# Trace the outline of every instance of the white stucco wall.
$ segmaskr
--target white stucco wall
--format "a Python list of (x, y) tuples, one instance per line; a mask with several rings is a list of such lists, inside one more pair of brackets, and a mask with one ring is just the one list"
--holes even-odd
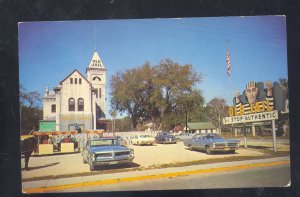
[[(61, 86), (61, 113), (64, 114), (91, 114), (91, 88), (90, 84), (76, 71), (66, 79), (63, 82)], [(69, 111), (69, 99), (74, 97), (75, 101), (75, 111)], [(78, 99), (80, 98), (84, 99), (84, 111), (78, 111)], [(73, 84), (70, 83), (70, 78), (73, 78)], [(77, 84), (75, 84), (75, 80), (77, 77)], [(81, 77), (81, 84), (79, 84), (79, 80)]]
[(43, 101), (44, 99), (43, 112), (43, 119), (54, 119), (56, 115), (55, 111), (53, 114), (52, 112), (52, 108), (51, 106), (56, 104), (56, 103), (55, 99), (50, 99), (44, 98)]

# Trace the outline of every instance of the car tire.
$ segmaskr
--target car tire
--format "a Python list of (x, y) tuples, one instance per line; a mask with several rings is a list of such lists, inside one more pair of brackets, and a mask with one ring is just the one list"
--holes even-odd
[(205, 149), (206, 153), (210, 155), (211, 154), (212, 154), (211, 150), (210, 150), (209, 146), (205, 146)]
[(231, 154), (235, 154), (235, 150), (232, 150), (228, 152)]
[(94, 171), (95, 169), (95, 167), (92, 163), (91, 158), (89, 158), (89, 161), (90, 171)]
[(95, 170), (95, 166), (92, 164), (90, 164), (90, 171), (94, 171)]
[(193, 148), (190, 144), (188, 147), (190, 151), (193, 151)]

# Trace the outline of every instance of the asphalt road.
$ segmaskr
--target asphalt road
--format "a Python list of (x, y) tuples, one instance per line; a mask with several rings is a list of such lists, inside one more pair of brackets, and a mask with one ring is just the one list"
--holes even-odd
[(277, 165), (273, 166), (257, 167), (249, 169), (234, 170), (228, 171), (207, 173), (205, 174), (198, 174), (192, 175), (158, 179), (152, 180), (148, 180), (129, 182), (113, 184), (109, 184), (93, 186), (81, 188), (76, 188), (64, 190), (63, 192), (69, 192), (114, 191), (125, 191), (158, 190), (172, 190), (191, 189), (234, 188), (273, 187), (284, 187), (288, 185), (290, 181), (290, 166), (287, 164), (283, 165)]

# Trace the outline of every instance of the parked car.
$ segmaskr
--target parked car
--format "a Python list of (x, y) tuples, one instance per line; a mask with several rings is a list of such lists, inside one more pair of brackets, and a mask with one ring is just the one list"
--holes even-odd
[(125, 140), (120, 136), (116, 136), (116, 137), (118, 140), (121, 146), (126, 146), (127, 145), (127, 141)]
[(179, 133), (181, 134), (175, 135), (177, 141), (183, 141), (188, 139), (192, 139), (192, 138), (195, 134), (183, 131), (184, 132)]
[(155, 138), (155, 141), (158, 143), (175, 143), (177, 142), (175, 136), (173, 135), (168, 132), (161, 132), (157, 133), (157, 134)]
[(229, 152), (234, 153), (239, 147), (240, 141), (238, 140), (228, 139), (224, 139), (221, 135), (213, 133), (208, 133), (210, 134), (198, 134), (194, 135), (192, 139), (185, 140), (183, 141), (185, 146), (186, 146), (191, 150), (197, 149), (200, 150), (205, 150), (207, 154), (209, 154), (220, 151), (225, 152)]
[(133, 149), (129, 149), (128, 147), (121, 146), (117, 138), (113, 137), (108, 137), (110, 138), (103, 138), (93, 139), (87, 140), (86, 146), (83, 148), (82, 155), (83, 159), (83, 163), (87, 163), (90, 165), (90, 169), (91, 171), (95, 170), (96, 165), (97, 166), (106, 165), (111, 165), (125, 163), (129, 163), (133, 161), (134, 157), (134, 153)]
[(147, 134), (137, 134), (139, 135), (134, 135), (131, 140), (131, 143), (135, 145), (145, 145), (150, 144), (148, 145), (153, 145), (155, 141), (155, 138), (154, 138)]

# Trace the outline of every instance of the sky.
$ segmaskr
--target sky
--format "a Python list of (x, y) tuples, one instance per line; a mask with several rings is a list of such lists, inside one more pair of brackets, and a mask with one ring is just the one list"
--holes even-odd
[[(194, 86), (201, 90), (206, 103), (216, 97), (223, 98), (227, 101), (234, 96), (234, 92), (238, 89), (242, 93), (248, 81), (264, 82), (268, 80), (274, 82), (282, 78), (288, 79), (287, 50), (286, 41), (286, 20), (284, 16), (261, 16), (239, 17), (177, 18), (171, 19), (135, 19), (84, 21), (29, 22), (19, 23), (19, 74), (20, 82), (27, 91), (38, 91), (42, 97), (46, 87), (52, 88), (56, 86), (75, 69), (79, 70), (86, 77), (85, 69), (89, 65), (94, 51), (98, 52), (107, 70), (106, 94), (107, 100), (107, 113), (110, 108), (110, 88), (109, 84), (111, 76), (128, 69), (140, 66), (147, 61), (154, 65), (158, 65), (161, 59), (169, 58), (180, 64), (191, 64), (194, 70), (202, 75), (202, 81)], [(230, 50), (231, 66), (231, 76), (227, 76), (226, 53), (227, 46)]]

